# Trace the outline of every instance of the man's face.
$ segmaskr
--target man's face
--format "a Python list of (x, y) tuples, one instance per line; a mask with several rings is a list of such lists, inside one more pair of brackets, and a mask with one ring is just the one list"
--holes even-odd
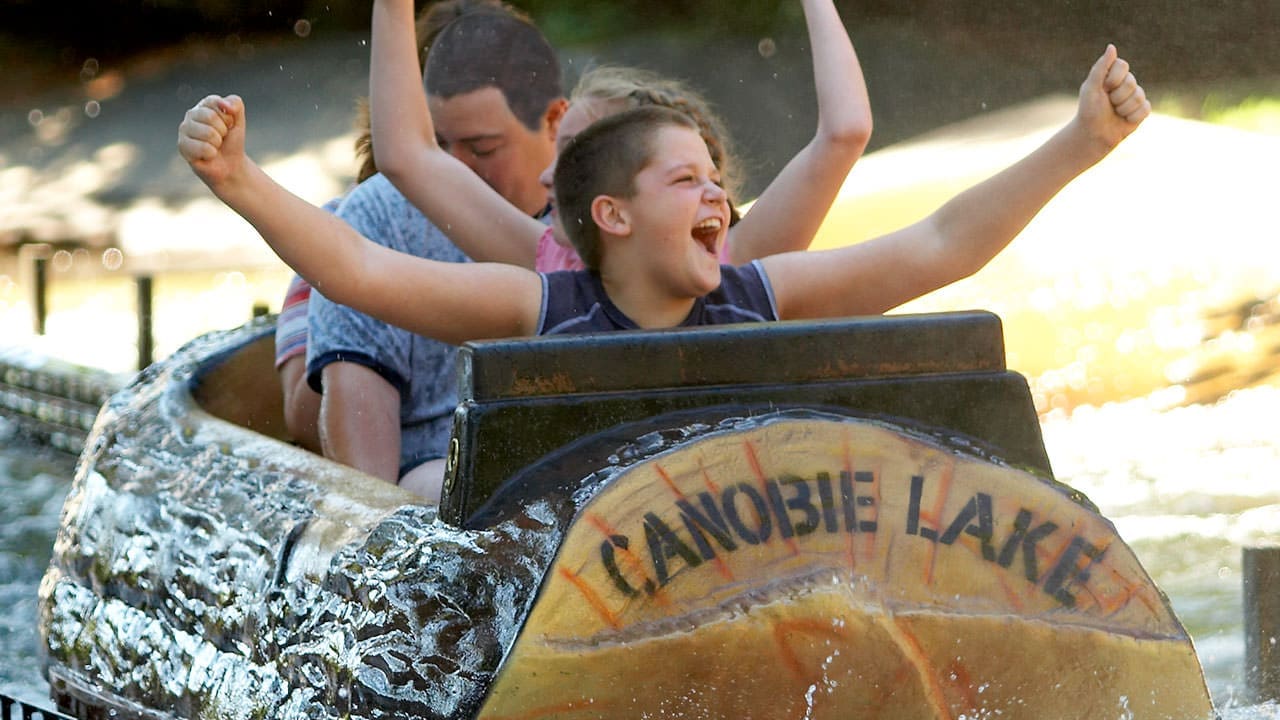
[(553, 161), (555, 154), (554, 142), (558, 113), (548, 112), (541, 118), (539, 129), (531, 130), (524, 126), (512, 112), (500, 90), (493, 86), (445, 99), (434, 95), (427, 99), (440, 146), (465, 164), (512, 204), (531, 215), (540, 212), (546, 205), (546, 192), (539, 179), (541, 172)]

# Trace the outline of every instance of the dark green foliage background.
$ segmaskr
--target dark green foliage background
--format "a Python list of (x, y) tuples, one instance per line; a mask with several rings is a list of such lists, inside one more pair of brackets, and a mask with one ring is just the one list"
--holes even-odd
[[(1280, 27), (1280, 3), (1275, 0), (1023, 0), (836, 0), (851, 29), (874, 23), (910, 22), (942, 38), (968, 37), (980, 45), (1002, 47), (1013, 60), (1032, 59), (1046, 47), (1069, 45), (1102, 37), (1113, 39), (1145, 67), (1147, 79), (1195, 79), (1280, 73), (1280, 44), (1274, 39), (1274, 28)], [(0, 0), (0, 62), (7, 64), (32, 53), (74, 64), (86, 57), (115, 59), (137, 51), (194, 38), (218, 38), (227, 34), (290, 33), (298, 19), (308, 20), (314, 32), (364, 29), (368, 24), (370, 0), (71, 0)], [(532, 13), (556, 44), (595, 43), (634, 33), (658, 31), (690, 38), (731, 35), (773, 35), (802, 31), (799, 0), (514, 0), (514, 4)]]

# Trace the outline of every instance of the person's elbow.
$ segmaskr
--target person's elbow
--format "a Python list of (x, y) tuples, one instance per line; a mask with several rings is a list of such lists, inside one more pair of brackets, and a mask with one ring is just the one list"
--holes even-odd
[(978, 238), (975, 229), (951, 216), (943, 208), (920, 223), (922, 234), (916, 253), (922, 264), (918, 272), (931, 278), (928, 284), (937, 289), (974, 275), (984, 268), (994, 256), (994, 252)]
[(865, 151), (872, 135), (873, 125), (871, 117), (867, 114), (825, 123), (818, 129), (825, 145), (833, 152), (839, 152), (857, 158)]
[(410, 152), (394, 152), (389, 149), (379, 152), (375, 143), (373, 154), (375, 163), (379, 173), (388, 179), (392, 184), (398, 188), (402, 187), (409, 179), (412, 165)]

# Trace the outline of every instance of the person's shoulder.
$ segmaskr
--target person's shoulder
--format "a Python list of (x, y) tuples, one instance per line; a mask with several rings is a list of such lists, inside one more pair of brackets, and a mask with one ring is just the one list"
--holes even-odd
[(366, 237), (385, 246), (422, 257), (454, 262), (466, 261), (466, 256), (456, 249), (443, 232), (433, 224), (383, 175), (375, 174), (351, 190), (337, 210), (337, 215)]
[(718, 322), (749, 322), (779, 320), (776, 301), (770, 281), (761, 263), (756, 259), (742, 266), (721, 265), (721, 285), (706, 297), (708, 311), (719, 318)]
[(767, 277), (763, 267), (758, 260), (753, 260), (743, 265), (737, 266), (725, 263), (721, 265), (722, 285), (727, 284), (731, 286), (754, 285), (764, 281)]
[(336, 212), (341, 216), (368, 206), (412, 207), (410, 203), (388, 179), (380, 174), (375, 174), (352, 188), (343, 199)]

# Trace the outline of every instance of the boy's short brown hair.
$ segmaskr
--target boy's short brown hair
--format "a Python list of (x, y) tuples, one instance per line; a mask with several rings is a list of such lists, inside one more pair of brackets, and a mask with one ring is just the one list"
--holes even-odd
[(588, 269), (599, 270), (602, 254), (600, 232), (592, 217), (591, 204), (600, 195), (629, 198), (635, 195), (635, 178), (650, 162), (654, 154), (653, 143), (658, 130), (664, 127), (683, 127), (698, 132), (698, 125), (684, 113), (662, 106), (646, 105), (607, 117), (592, 124), (568, 143), (559, 156), (553, 180), (556, 207), (563, 229)]

